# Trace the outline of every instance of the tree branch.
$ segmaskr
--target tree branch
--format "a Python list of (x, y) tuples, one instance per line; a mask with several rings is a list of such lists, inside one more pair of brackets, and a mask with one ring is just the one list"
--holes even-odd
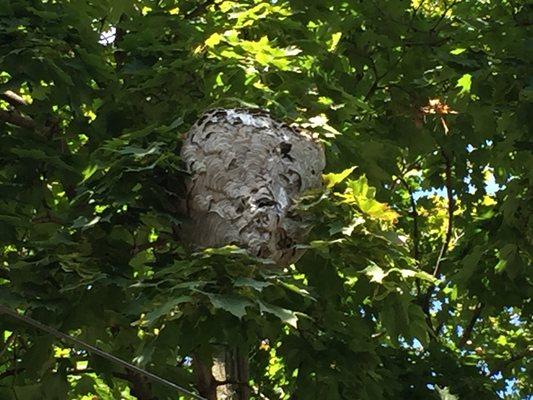
[(427, 0), (421, 0), (419, 4), (415, 9), (414, 11), (414, 15), (415, 17), (418, 12), (423, 6), (426, 1)]
[(406, 189), (408, 191), (411, 208), (412, 209), (411, 214), (413, 217), (413, 256), (418, 263), (420, 260), (420, 253), (419, 249), (420, 243), (420, 236), (418, 222), (419, 215), (417, 209), (416, 202), (414, 198), (413, 192), (410, 186), (403, 176), (398, 178), (402, 184)]
[(126, 52), (119, 47), (126, 33), (125, 29), (120, 25), (124, 20), (124, 13), (120, 17), (116, 27), (115, 34), (115, 39), (113, 42), (115, 49), (114, 54), (114, 58), (116, 65), (116, 70), (120, 69), (123, 65), (125, 61), (126, 57)]
[(4, 269), (0, 269), (0, 278), (8, 280), (10, 280), (9, 272), (8, 271)]
[(60, 126), (58, 120), (50, 118), (42, 125), (39, 124), (31, 117), (22, 113), (18, 108), (19, 107), (27, 105), (26, 101), (16, 93), (10, 90), (0, 93), (0, 98), (9, 104), (10, 106), (8, 110), (0, 109), (0, 120), (12, 125), (22, 128), (32, 130), (41, 135), (48, 136), (59, 132)]
[(469, 323), (465, 329), (458, 343), (458, 348), (460, 348), (464, 347), (467, 342), (470, 338), (472, 334), (474, 326), (479, 318), (484, 307), (484, 303), (479, 303), (476, 308), (471, 318)]
[(0, 110), (0, 120), (19, 127), (28, 129), (33, 130), (37, 130), (38, 126), (32, 118), (23, 114), (16, 110), (13, 109), (8, 111), (4, 110)]
[(157, 400), (157, 397), (151, 393), (150, 386), (146, 379), (142, 376), (126, 369), (125, 373), (118, 372), (114, 372), (113, 375), (120, 379), (124, 380), (130, 383), (130, 389), (132, 394), (139, 400)]
[(513, 363), (522, 359), (529, 355), (533, 355), (533, 346), (529, 346), (528, 348), (506, 360), (504, 360), (498, 364), (497, 365), (492, 371), (488, 371), (486, 374), (487, 377), (491, 377), (502, 371), (505, 368), (509, 366)]
[(37, 125), (34, 120), (30, 117), (23, 114), (15, 108), (18, 107), (27, 105), (26, 101), (20, 96), (11, 90), (8, 90), (0, 94), (0, 99), (5, 101), (11, 106), (9, 110), (4, 110), (0, 109), (0, 119), (6, 122), (19, 127), (30, 129), (36, 129)]
[(215, 379), (213, 383), (217, 386), (230, 385), (234, 385), (245, 386), (249, 387), (249, 385), (247, 382), (243, 382), (236, 379), (226, 379), (221, 381)]
[(71, 370), (67, 371), (67, 375), (71, 375), (76, 376), (91, 373), (97, 373), (97, 371), (93, 369), (73, 369), (75, 370)]
[(17, 367), (9, 370), (7, 370), (0, 374), (0, 380), (1, 380), (7, 377), (15, 375), (25, 369), (21, 367)]
[(20, 96), (14, 92), (10, 90), (8, 90), (3, 93), (0, 94), (0, 98), (8, 103), (12, 106), (14, 107), (27, 105), (26, 101)]

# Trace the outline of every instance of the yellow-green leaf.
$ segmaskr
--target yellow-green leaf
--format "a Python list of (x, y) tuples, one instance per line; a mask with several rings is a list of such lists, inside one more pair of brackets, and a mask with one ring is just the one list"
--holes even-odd
[(349, 168), (339, 173), (332, 173), (324, 174), (323, 177), (325, 183), (327, 188), (329, 189), (333, 187), (337, 184), (341, 182), (345, 179), (354, 171), (356, 167), (355, 166), (350, 168)]

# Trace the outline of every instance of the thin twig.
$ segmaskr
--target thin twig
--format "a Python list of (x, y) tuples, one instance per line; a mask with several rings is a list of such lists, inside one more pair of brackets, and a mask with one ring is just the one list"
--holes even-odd
[[(413, 192), (410, 186), (403, 176), (400, 176), (398, 179), (403, 185), (406, 189), (409, 195), (410, 204), (412, 209), (411, 214), (413, 218), (413, 256), (416, 262), (418, 267), (420, 267), (420, 253), (419, 249), (420, 243), (420, 237), (418, 221), (419, 216), (416, 203)], [(418, 277), (415, 281), (418, 296), (421, 292), (421, 283)]]
[(412, 209), (411, 214), (413, 217), (413, 255), (416, 261), (420, 263), (420, 256), (419, 245), (420, 238), (419, 227), (418, 222), (419, 214), (417, 210), (416, 201), (415, 201), (413, 192), (410, 186), (404, 177), (398, 177), (399, 181), (401, 182), (408, 192), (411, 208)]
[(416, 15), (418, 12), (422, 7), (426, 1), (427, 0), (421, 0), (418, 6), (415, 8), (413, 17), (416, 16)]
[(420, 30), (416, 28), (415, 28), (414, 24), (417, 17), (418, 13), (423, 6), (426, 1), (427, 0), (421, 0), (417, 7), (413, 9), (409, 23), (409, 29), (411, 29), (415, 31), (415, 32), (419, 32)]
[(213, 0), (206, 0), (192, 11), (183, 17), (186, 19), (193, 19), (201, 15), (206, 11), (209, 6), (215, 3), (215, 1)]
[(370, 65), (373, 71), (374, 75), (374, 81), (372, 85), (369, 89), (367, 93), (364, 98), (365, 101), (367, 101), (377, 88), (380, 80), (381, 78), (378, 73), (377, 70), (375, 63), (371, 57), (370, 59)]
[[(451, 160), (447, 153), (441, 147), (441, 153), (444, 159), (445, 169), (445, 184), (448, 202), (447, 207), (447, 227), (445, 237), (441, 246), (433, 271), (433, 275), (436, 279), (440, 272), (441, 264), (449, 248), (452, 236), (453, 228), (453, 215), (455, 207), (455, 202), (453, 197), (452, 178), (452, 165)], [(427, 321), (433, 329), (433, 327), (431, 320), (430, 308), (431, 298), (436, 285), (432, 284), (428, 289), (423, 300), (423, 310), (427, 317)]]
[(451, 161), (449, 157), (443, 149), (441, 149), (441, 153), (445, 161), (445, 184), (448, 202), (447, 207), (447, 212), (448, 216), (447, 221), (447, 228), (445, 238), (442, 244), (433, 272), (433, 276), (437, 277), (440, 271), (441, 263), (445, 255), (448, 250), (451, 240), (453, 231), (453, 215), (455, 207), (455, 201), (453, 197), (452, 178), (452, 168)]
[(514, 21), (518, 24), (519, 24), (519, 22), (517, 18), (517, 13), (514, 11), (517, 10), (517, 12), (519, 8), (518, 7), (514, 1), (515, 0), (509, 0), (509, 4), (511, 7), (511, 14)]
[(377, 67), (374, 62), (372, 58), (370, 58), (370, 67), (372, 68), (374, 75), (374, 81), (364, 98), (366, 102), (374, 92), (379, 88), (379, 84), (381, 80), (387, 76), (394, 68), (396, 68), (401, 61), (400, 57), (393, 65), (389, 65), (389, 67), (386, 71), (381, 74), (378, 74)]
[(445, 18), (447, 13), (455, 6), (458, 1), (459, 0), (454, 0), (448, 5), (446, 7), (439, 19), (435, 24), (430, 30), (431, 31), (435, 31), (436, 29), (444, 19)]

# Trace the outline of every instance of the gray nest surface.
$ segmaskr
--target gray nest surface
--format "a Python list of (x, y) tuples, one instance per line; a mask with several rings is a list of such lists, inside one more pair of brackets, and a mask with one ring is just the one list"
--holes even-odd
[(320, 188), (322, 184), (321, 175), (325, 165), (325, 157), (322, 145), (307, 132), (274, 120), (267, 112), (253, 109), (216, 109), (207, 112), (195, 123), (188, 133), (181, 151), (181, 156), (187, 167), (190, 177), (187, 183), (187, 211), (189, 219), (183, 226), (183, 237), (195, 247), (202, 248), (235, 244), (247, 249), (251, 255), (270, 259), (280, 266), (289, 265), (300, 256), (294, 245), (301, 241), (308, 231), (308, 225), (291, 207), (300, 194), (310, 189)]

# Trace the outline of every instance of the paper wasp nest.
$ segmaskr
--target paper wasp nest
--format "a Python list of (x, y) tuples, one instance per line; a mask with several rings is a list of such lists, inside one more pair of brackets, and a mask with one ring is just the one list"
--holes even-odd
[(187, 209), (189, 221), (184, 224), (183, 231), (184, 239), (196, 247), (204, 248), (235, 244), (247, 249), (252, 255), (270, 259), (281, 266), (294, 262), (300, 255), (293, 246), (303, 239), (309, 227), (291, 208), (298, 195), (307, 190), (322, 187), (321, 174), (325, 164), (324, 148), (308, 133), (272, 119), (267, 112), (253, 109), (216, 109), (207, 112), (195, 123), (188, 133), (180, 153), (191, 177), (187, 183)]

